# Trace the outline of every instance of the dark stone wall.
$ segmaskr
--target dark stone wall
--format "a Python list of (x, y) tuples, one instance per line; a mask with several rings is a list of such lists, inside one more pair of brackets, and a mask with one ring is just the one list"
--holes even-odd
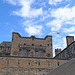
[(71, 44), (73, 41), (74, 43), (74, 36), (66, 36), (66, 38), (67, 46)]
[(57, 59), (70, 59), (75, 58), (75, 41), (66, 48), (53, 58)]
[(11, 53), (11, 42), (2, 42), (0, 45), (0, 56), (9, 56)]

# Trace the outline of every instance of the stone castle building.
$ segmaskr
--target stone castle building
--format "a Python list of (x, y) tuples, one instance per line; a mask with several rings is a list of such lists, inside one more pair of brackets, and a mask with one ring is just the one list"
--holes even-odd
[(35, 36), (27, 37), (20, 37), (22, 36), (18, 33), (13, 32), (12, 37), (12, 42), (2, 42), (0, 45), (0, 56), (5, 56), (3, 55), (8, 56), (14, 56), (29, 57), (37, 57), (52, 58), (53, 57), (52, 50), (52, 36), (47, 36), (44, 38), (36, 38)]
[(63, 50), (61, 52), (61, 49), (55, 49), (55, 53), (56, 55), (57, 56), (53, 57), (52, 42), (52, 36), (48, 36), (48, 35), (44, 38), (36, 38), (35, 36), (27, 37), (23, 37), (18, 33), (13, 32), (12, 35), (12, 42), (7, 42), (5, 41), (0, 44), (0, 75), (45, 75), (52, 70), (64, 63), (70, 59), (75, 58), (75, 43), (74, 38), (73, 36), (69, 36), (65, 37), (67, 38), (67, 47)]
[(55, 49), (55, 53), (57, 55), (53, 58), (58, 59), (70, 59), (75, 58), (75, 44), (74, 37), (72, 36), (67, 36), (66, 39), (67, 43), (67, 47), (63, 50), (62, 51), (59, 49)]
[(51, 59), (53, 55), (52, 54), (52, 36), (47, 36), (44, 38), (36, 38), (35, 36), (27, 37), (20, 37), (22, 36), (18, 33), (13, 33), (12, 38), (12, 44), (11, 55), (13, 56), (17, 56), (30, 57), (45, 57), (50, 58), (51, 56)]

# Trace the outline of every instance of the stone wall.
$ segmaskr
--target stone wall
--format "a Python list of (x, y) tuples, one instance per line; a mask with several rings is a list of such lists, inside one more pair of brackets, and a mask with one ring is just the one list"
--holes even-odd
[(11, 42), (5, 42), (5, 41), (1, 43), (0, 46), (0, 56), (9, 56), (11, 52)]
[(69, 47), (67, 47), (53, 58), (58, 59), (70, 59), (75, 58), (75, 41), (73, 42), (69, 45), (67, 46)]
[(0, 57), (0, 75), (45, 75), (45, 74), (58, 66), (67, 61), (68, 60), (59, 60), (47, 58), (48, 59), (44, 58), (29, 58), (15, 57)]
[(74, 43), (74, 36), (66, 36), (66, 38), (67, 46), (71, 44), (73, 41)]
[(61, 50), (62, 49), (59, 48), (55, 49), (55, 56), (61, 52)]
[(27, 37), (20, 37), (22, 36), (18, 33), (13, 33), (12, 38), (12, 44), (11, 55), (14, 56), (24, 56), (24, 53), (27, 54), (25, 57), (48, 57), (46, 58), (50, 57), (48, 58), (53, 57), (52, 48), (52, 36), (47, 36), (44, 38), (36, 38), (35, 36)]

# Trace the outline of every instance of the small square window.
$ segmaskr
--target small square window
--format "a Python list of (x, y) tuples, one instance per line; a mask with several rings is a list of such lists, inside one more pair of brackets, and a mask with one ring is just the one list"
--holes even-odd
[(59, 66), (59, 62), (57, 62), (58, 67)]
[(31, 45), (34, 46), (34, 44)]
[(46, 45), (49, 46), (49, 44)]
[(26, 45), (26, 43), (23, 44)]
[(40, 46), (42, 46), (41, 44)]
[(28, 64), (30, 65), (30, 61)]
[(40, 65), (40, 62), (38, 62), (38, 65)]

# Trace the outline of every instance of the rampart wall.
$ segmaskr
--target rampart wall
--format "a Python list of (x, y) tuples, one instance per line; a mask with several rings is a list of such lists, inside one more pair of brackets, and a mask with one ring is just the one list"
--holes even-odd
[(15, 57), (0, 57), (0, 75), (44, 75), (48, 72), (52, 70), (58, 66), (62, 64), (68, 60), (59, 60), (48, 58), (29, 58)]

